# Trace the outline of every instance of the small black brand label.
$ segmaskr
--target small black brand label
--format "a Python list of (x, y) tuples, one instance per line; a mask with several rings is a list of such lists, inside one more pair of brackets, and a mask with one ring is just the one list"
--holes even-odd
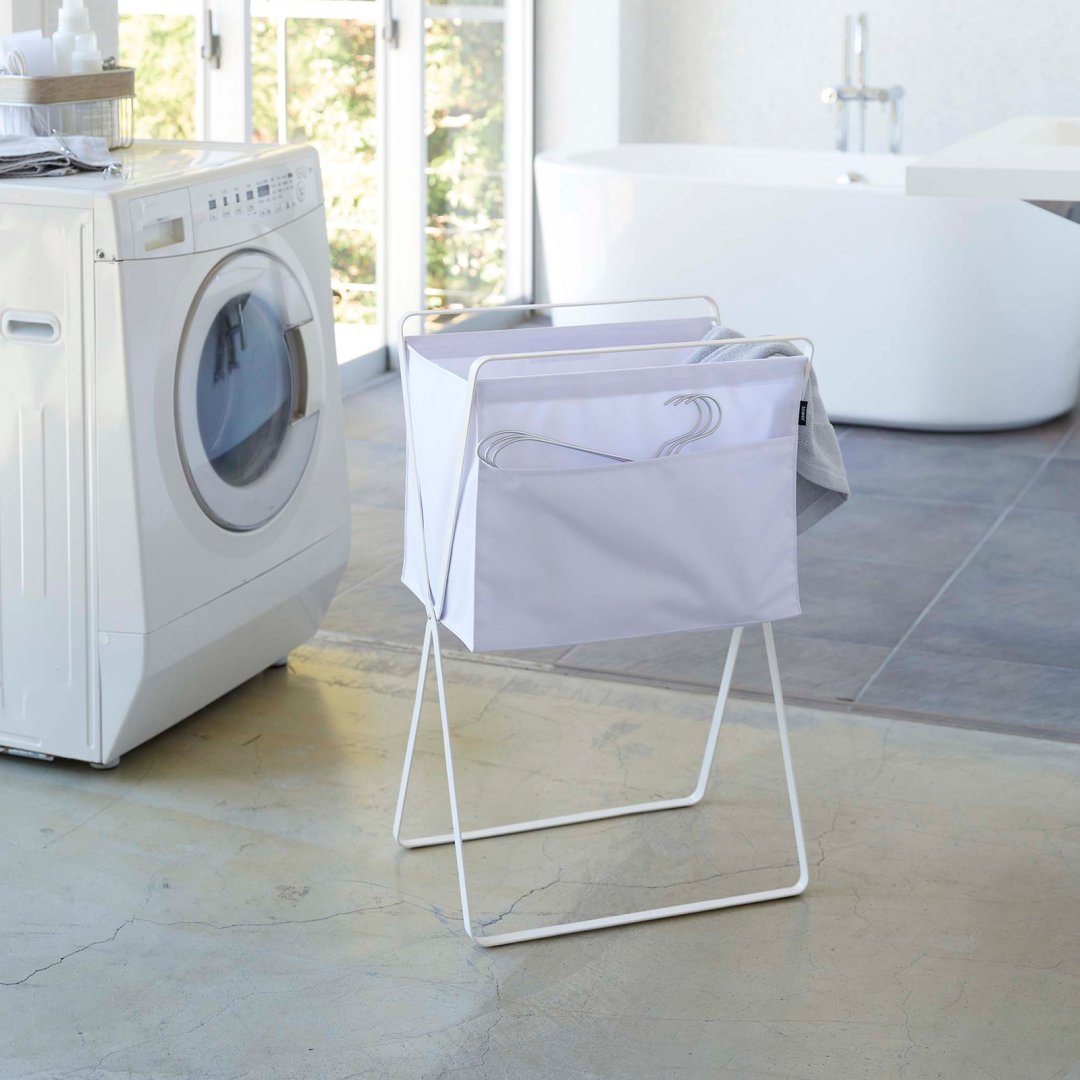
[(807, 416), (808, 402), (804, 400), (800, 402), (798, 422), (799, 426), (806, 426)]

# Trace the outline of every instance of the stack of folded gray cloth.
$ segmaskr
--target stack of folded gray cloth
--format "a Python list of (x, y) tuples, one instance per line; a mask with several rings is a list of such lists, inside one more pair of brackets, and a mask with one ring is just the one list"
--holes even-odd
[(0, 179), (67, 175), (79, 171), (100, 171), (117, 164), (110, 153), (105, 138), (67, 135), (57, 136), (0, 135)]
[[(801, 534), (845, 502), (849, 497), (850, 489), (836, 434), (828, 418), (818, 390), (816, 374), (812, 370), (805, 425), (798, 428), (796, 499), (797, 531)], [(798, 356), (801, 350), (786, 342), (741, 344), (736, 342), (717, 346), (703, 346), (690, 355), (685, 362), (692, 363), (763, 359), (775, 356)], [(744, 337), (739, 332), (723, 326), (716, 326), (705, 335), (704, 341)]]

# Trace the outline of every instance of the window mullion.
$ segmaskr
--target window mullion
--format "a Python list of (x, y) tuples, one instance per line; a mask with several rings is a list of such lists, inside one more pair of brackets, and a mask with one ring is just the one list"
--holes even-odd
[(279, 8), (276, 24), (277, 29), (276, 42), (277, 80), (277, 114), (278, 142), (283, 144), (289, 142), (288, 121), (288, 56), (287, 31), (288, 18)]
[(203, 23), (199, 37), (203, 41), (207, 32), (207, 13), (212, 14), (215, 32), (221, 35), (221, 64), (219, 68), (203, 59), (201, 83), (204, 89), (204, 104), (202, 110), (204, 137), (213, 141), (245, 142), (251, 139), (252, 122), (251, 0), (203, 0)]
[(506, 298), (508, 302), (532, 300), (533, 224), (533, 187), (532, 178), (533, 130), (533, 0), (517, 0), (508, 13), (504, 35), (504, 64), (506, 235)]

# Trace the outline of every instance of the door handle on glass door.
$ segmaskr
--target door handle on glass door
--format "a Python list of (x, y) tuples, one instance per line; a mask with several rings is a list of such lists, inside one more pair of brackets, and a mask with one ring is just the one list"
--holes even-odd
[(399, 45), (399, 22), (394, 15), (393, 0), (383, 0), (383, 22), (381, 34), (388, 47), (396, 49)]
[(201, 47), (201, 56), (204, 61), (212, 65), (216, 69), (221, 69), (222, 51), (221, 35), (214, 32), (214, 19), (212, 11), (208, 10), (206, 14), (206, 34), (204, 42)]

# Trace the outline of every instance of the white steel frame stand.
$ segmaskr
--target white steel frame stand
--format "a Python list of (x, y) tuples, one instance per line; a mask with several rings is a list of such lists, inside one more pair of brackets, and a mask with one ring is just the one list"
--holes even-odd
[[(762, 623), (800, 876), (794, 884), (773, 889), (504, 933), (477, 935), (470, 911), (464, 856), (464, 842), (624, 816), (694, 806), (702, 800), (706, 791), (744, 627), (733, 630), (695, 789), (685, 796), (465, 831), (461, 829), (438, 623), (448, 583), (451, 543), (456, 527), (477, 379), (483, 365), (498, 360), (657, 350), (701, 345), (699, 341), (638, 346), (565, 350), (481, 357), (472, 364), (469, 376), (470, 404), (463, 434), (455, 495), (439, 595), (436, 601), (424, 544), (420, 544), (429, 596), (425, 604), (427, 620), (408, 739), (393, 824), (394, 839), (406, 849), (454, 844), (464, 928), (476, 945), (491, 947), (797, 896), (805, 891), (809, 880), (805, 844), (790, 751), (781, 683), (771, 622)], [(408, 839), (400, 835), (430, 661), (433, 654), (452, 827), (451, 833)], [(400, 362), (417, 525), (423, 529), (423, 512), (413, 434), (407, 356), (404, 333), (408, 319), (446, 312), (420, 311), (403, 316), (400, 326)], [(510, 310), (533, 310), (586, 304), (516, 304)], [(675, 297), (662, 300), (704, 299), (719, 322), (715, 301), (707, 297)], [(762, 339), (736, 339), (742, 342), (807, 340), (771, 337)], [(612, 304), (643, 302), (611, 300)]]

